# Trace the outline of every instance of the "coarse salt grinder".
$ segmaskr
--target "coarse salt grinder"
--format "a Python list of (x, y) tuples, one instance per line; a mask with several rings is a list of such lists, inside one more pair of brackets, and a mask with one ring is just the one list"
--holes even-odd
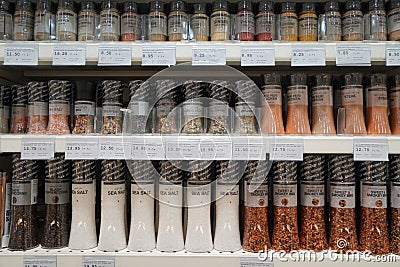
[(95, 92), (96, 88), (94, 83), (86, 81), (78, 81), (76, 84), (77, 88), (76, 93), (77, 99), (74, 103), (74, 127), (72, 133), (75, 134), (89, 134), (94, 132), (95, 109), (96, 109), (95, 97), (96, 93)]
[(126, 222), (126, 202), (124, 162), (119, 160), (102, 160), (101, 165), (102, 178), (101, 187), (101, 219), (98, 249), (102, 251), (119, 251), (127, 247), (126, 236), (126, 231), (127, 227)]
[(103, 106), (102, 104), (103, 111), (103, 115), (102, 134), (118, 134), (122, 132), (122, 110), (121, 112), (122, 104), (123, 90), (121, 81), (113, 80), (104, 80), (101, 86), (103, 89), (104, 94), (103, 97)]
[(70, 134), (69, 123), (70, 106), (70, 102), (72, 98), (72, 89), (70, 81), (55, 80), (51, 80), (48, 82), (49, 90), (49, 120), (47, 130), (47, 134)]
[(145, 133), (147, 129), (146, 128), (147, 121), (150, 115), (149, 106), (149, 95), (151, 90), (149, 82), (144, 83), (141, 79), (128, 82), (128, 85), (130, 100), (128, 107), (128, 116), (129, 120), (126, 120), (124, 126), (124, 131), (128, 131), (129, 133), (136, 134)]
[(73, 249), (80, 250), (93, 248), (97, 246), (97, 238), (95, 218), (96, 179), (95, 172), (96, 162), (89, 160), (77, 160), (72, 162), (72, 213), (71, 228), (68, 248)]
[(14, 85), (11, 87), (12, 97), (12, 113), (11, 128), (10, 132), (14, 134), (24, 134), (27, 129), (27, 107), (28, 97), (27, 86), (23, 85)]
[(28, 128), (27, 132), (30, 134), (45, 134), (47, 129), (49, 113), (48, 99), (49, 95), (48, 87), (46, 82), (38, 82), (34, 81), (28, 83)]

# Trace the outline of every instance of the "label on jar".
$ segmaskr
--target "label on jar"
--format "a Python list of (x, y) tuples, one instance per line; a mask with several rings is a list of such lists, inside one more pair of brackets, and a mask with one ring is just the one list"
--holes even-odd
[(129, 106), (130, 104), (130, 109), (131, 115), (138, 116), (143, 116), (147, 115), (149, 108), (149, 104), (148, 102), (140, 101), (130, 101)]
[(367, 89), (367, 106), (370, 107), (387, 107), (387, 88), (385, 87), (370, 87), (368, 88)]
[(275, 17), (273, 13), (264, 13), (262, 14), (258, 14), (256, 17), (256, 34), (269, 33), (271, 33), (271, 41), (272, 39), (272, 33), (274, 33), (275, 21)]
[(387, 189), (386, 185), (374, 185), (365, 183), (361, 183), (361, 206), (367, 208), (387, 208)]
[(201, 102), (199, 103), (185, 103), (183, 107), (184, 116), (194, 116), (201, 117), (203, 114), (203, 107)]
[(191, 21), (191, 29), (195, 37), (197, 36), (201, 36), (208, 37), (209, 35), (209, 18), (207, 15), (203, 14), (196, 14), (192, 16)]
[(3, 242), (3, 246), (1, 247), (6, 247), (8, 244), (8, 237), (10, 233), (11, 219), (11, 210), (12, 190), (12, 184), (10, 183), (6, 183), (5, 189), (5, 193), (4, 213), (4, 223)]
[(150, 27), (149, 30), (149, 34), (156, 34), (163, 35), (167, 35), (167, 17), (164, 15), (150, 15), (149, 18)]
[(48, 116), (49, 112), (49, 107), (48, 103), (44, 102), (32, 102), (30, 103), (29, 104), (29, 115), (38, 116)]
[(114, 34), (119, 35), (120, 33), (119, 26), (120, 28), (120, 16), (117, 14), (112, 13), (114, 12), (107, 12), (103, 13), (102, 11), (102, 14), (100, 16), (100, 23), (101, 33), (112, 34)]
[(391, 185), (391, 207), (393, 208), (400, 209), (400, 182), (392, 182)]
[(79, 13), (78, 20), (78, 34), (81, 35), (86, 35), (84, 34), (93, 35), (93, 38), (96, 32), (96, 26), (97, 28), (96, 21), (96, 14), (93, 12), (88, 12), (82, 11)]
[(102, 181), (101, 196), (101, 200), (103, 203), (102, 204), (108, 203), (107, 204), (115, 208), (115, 205), (121, 205), (121, 203), (125, 203), (126, 196), (125, 185), (124, 181), (114, 181), (110, 183)]
[(0, 118), (9, 119), (10, 119), (10, 106), (0, 106)]
[(27, 110), (25, 105), (21, 106), (13, 106), (12, 109), (12, 116), (15, 117), (26, 117), (27, 115)]
[(400, 106), (400, 87), (394, 87), (396, 88), (392, 88), (390, 92), (390, 106), (393, 108), (399, 108)]
[(330, 186), (330, 206), (334, 208), (355, 208), (355, 202), (356, 202), (355, 198), (355, 194), (356, 190), (355, 183), (331, 183)]
[(297, 36), (298, 20), (296, 16), (289, 16), (283, 15), (282, 17), (281, 15), (281, 20), (280, 24), (281, 30), (281, 35), (284, 36), (286, 35), (293, 34)]
[(292, 184), (282, 184), (274, 183), (273, 188), (273, 200), (274, 206), (283, 207), (297, 207), (297, 185), (296, 183)]
[(313, 36), (317, 37), (318, 22), (318, 18), (313, 16), (307, 16), (305, 17), (299, 18), (299, 36), (303, 37), (308, 36), (310, 37)]
[(392, 10), (388, 13), (387, 23), (388, 25), (388, 32), (390, 33), (400, 30), (400, 8), (396, 8)]
[(141, 24), (140, 18), (137, 14), (133, 13), (125, 12), (121, 17), (121, 34), (129, 34), (138, 35), (140, 34), (140, 30)]
[(131, 192), (132, 198), (135, 197), (146, 196), (154, 198), (155, 194), (154, 185), (153, 183), (147, 184), (140, 184), (132, 183), (131, 186)]
[(86, 103), (77, 104), (77, 102), (74, 107), (74, 114), (77, 115), (83, 115), (94, 116), (95, 114), (95, 103), (93, 102), (88, 102)]
[(50, 28), (52, 21), (54, 24), (54, 15), (48, 12), (48, 11), (45, 11), (41, 12), (37, 12), (35, 13), (34, 28), (35, 33), (45, 33), (50, 34), (51, 31)]
[(174, 108), (174, 104), (170, 103), (165, 103), (163, 104), (157, 105), (157, 117), (161, 117), (168, 116), (173, 109)]
[(288, 106), (289, 105), (307, 105), (308, 101), (307, 96), (307, 86), (303, 85), (298, 85), (294, 86), (288, 86), (287, 91)]
[(3, 35), (5, 39), (10, 39), (11, 41), (12, 35), (12, 28), (13, 26), (12, 15), (8, 14), (0, 14), (0, 34), (2, 37)]
[(188, 16), (185, 14), (175, 14), (173, 15), (169, 15), (168, 18), (168, 34), (186, 34), (186, 31), (188, 23)]
[(317, 86), (312, 88), (312, 106), (331, 106), (333, 105), (332, 88), (331, 86)]
[(66, 103), (50, 103), (49, 106), (49, 115), (69, 115), (70, 111), (70, 105)]
[(209, 204), (212, 202), (211, 195), (211, 184), (208, 184), (204, 185), (189, 185), (186, 189), (187, 203), (185, 204), (189, 207), (195, 207), (204, 205)]
[(282, 88), (281, 86), (273, 85), (264, 85), (262, 88), (262, 92), (264, 96), (264, 97), (268, 104), (281, 105), (282, 105)]
[(349, 14), (345, 13), (343, 17), (342, 22), (343, 35), (347, 35), (362, 34), (363, 16), (362, 14), (356, 14), (358, 15), (353, 14)]
[(68, 181), (64, 181), (56, 182), (50, 180), (50, 179), (45, 182), (45, 204), (65, 204), (69, 203), (69, 201), (70, 185)]
[(28, 34), (32, 35), (33, 33), (33, 28), (34, 18), (32, 13), (31, 12), (23, 11), (16, 11), (14, 17), (14, 33), (17, 34)]
[(209, 111), (209, 116), (212, 117), (227, 117), (229, 113), (229, 106), (228, 104), (220, 103), (213, 103), (215, 104), (211, 104), (208, 109)]
[(253, 112), (251, 107), (249, 105), (245, 104), (237, 104), (235, 107), (235, 111), (238, 115), (240, 117), (250, 117), (255, 116)]
[[(387, 19), (386, 14), (379, 13), (381, 14), (376, 13), (372, 13), (371, 16), (371, 20), (374, 19), (376, 20), (371, 23), (372, 24), (376, 24), (373, 26), (377, 27), (377, 31), (375, 32), (371, 32), (372, 36), (374, 34), (386, 34), (387, 32)], [(370, 25), (367, 25), (367, 27), (370, 27)], [(386, 36), (385, 37), (386, 39)]]
[(77, 17), (75, 13), (71, 11), (61, 11), (57, 12), (57, 29), (58, 31), (75, 33), (76, 35), (77, 29), (76, 25), (77, 21)]
[(341, 91), (341, 95), (342, 103), (343, 106), (350, 105), (363, 105), (363, 90), (362, 86), (344, 86)]
[(182, 186), (180, 185), (166, 184), (159, 184), (159, 192), (158, 190), (159, 196), (159, 201), (165, 204), (173, 206), (182, 206), (183, 197), (182, 190)]
[(94, 181), (90, 181), (86, 183), (72, 183), (72, 203), (77, 205), (90, 204), (94, 205), (95, 203), (95, 199), (96, 185)]
[(112, 105), (108, 106), (103, 105), (103, 117), (122, 117), (122, 114), (121, 107), (116, 105), (117, 106)]
[(244, 200), (244, 205), (248, 207), (267, 207), (268, 205), (268, 185), (266, 184), (262, 184), (257, 187), (254, 191), (250, 192), (250, 188), (251, 184), (247, 182), (246, 181), (244, 191), (245, 195)]
[(239, 186), (235, 184), (223, 184), (217, 183), (216, 188), (216, 196), (218, 199), (225, 196), (239, 196)]
[(220, 12), (214, 12), (211, 16), (211, 34), (216, 33), (229, 33), (230, 31), (231, 20), (230, 15), (228, 12), (224, 12), (222, 11)]
[(241, 13), (237, 14), (236, 19), (236, 33), (254, 33), (255, 31), (255, 19), (253, 14), (248, 12), (244, 12), (246, 13)]
[(23, 181), (14, 181), (12, 184), (12, 205), (32, 205), (37, 204), (38, 183), (38, 179), (31, 179), (33, 180)]
[(327, 22), (326, 32), (328, 36), (337, 35), (341, 36), (342, 25), (341, 16), (339, 12), (331, 12), (333, 13), (326, 14), (326, 18)]
[(302, 206), (315, 207), (324, 207), (325, 203), (325, 186), (323, 182), (319, 184), (314, 182), (310, 183), (302, 181), (300, 185), (301, 197), (301, 204)]

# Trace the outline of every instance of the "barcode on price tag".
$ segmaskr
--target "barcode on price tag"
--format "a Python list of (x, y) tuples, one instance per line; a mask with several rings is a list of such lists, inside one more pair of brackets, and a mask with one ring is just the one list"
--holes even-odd
[(133, 49), (129, 46), (112, 45), (99, 45), (98, 52), (98, 66), (131, 66), (132, 50)]
[(240, 267), (272, 267), (274, 266), (273, 262), (260, 259), (257, 257), (240, 257)]
[(232, 142), (228, 141), (203, 140), (201, 140), (200, 145), (200, 149), (201, 159), (210, 160), (230, 160), (232, 157)]
[(57, 257), (55, 256), (24, 256), (23, 262), (23, 266), (26, 267), (57, 267)]
[(15, 65), (34, 66), (38, 65), (39, 49), (39, 48), (38, 44), (19, 44), (13, 43), (11, 44), (5, 44), (4, 53), (4, 65)]
[(167, 141), (166, 144), (166, 158), (170, 160), (177, 159), (201, 159), (200, 154), (200, 150), (199, 141), (193, 140), (181, 140), (179, 141)]
[(115, 267), (115, 258), (111, 257), (99, 257), (83, 256), (82, 259), (82, 267)]
[(132, 143), (132, 159), (137, 160), (161, 160), (165, 159), (164, 147), (163, 142), (161, 139), (144, 140), (139, 138), (137, 139), (133, 138)]
[(289, 142), (281, 141), (283, 142), (275, 140), (271, 142), (270, 147), (269, 155), (271, 160), (288, 161), (302, 161), (303, 159), (304, 147), (304, 143), (300, 140), (292, 140)]
[(23, 138), (21, 145), (21, 159), (26, 160), (45, 160), (54, 158), (55, 146), (54, 141), (44, 140), (46, 141), (36, 140), (24, 140)]
[(353, 147), (354, 161), (388, 161), (388, 140), (371, 140), (354, 138), (353, 143)]
[(326, 66), (326, 53), (325, 46), (321, 45), (313, 45), (313, 47), (301, 45), (292, 45), (291, 64), (291, 66)]
[(257, 46), (242, 45), (241, 48), (241, 66), (275, 66), (275, 50), (274, 46), (261, 46), (257, 45)]
[(176, 46), (174, 45), (144, 45), (142, 48), (142, 66), (172, 66), (176, 64)]
[(55, 66), (84, 66), (86, 63), (86, 45), (82, 44), (55, 44), (53, 50), (53, 57), (52, 64)]
[(121, 138), (117, 139), (113, 139), (101, 138), (99, 141), (98, 155), (98, 159), (111, 159), (116, 160), (131, 159), (131, 150), (132, 150), (131, 146), (132, 144), (126, 140), (124, 140)]
[(99, 148), (98, 141), (91, 141), (86, 140), (84, 141), (81, 139), (73, 139), (67, 138), (65, 142), (65, 158), (71, 160), (97, 159), (98, 155), (98, 150)]
[(337, 44), (336, 47), (336, 66), (371, 66), (371, 48), (369, 44), (350, 45), (346, 44)]
[(400, 66), (400, 45), (388, 44), (386, 46), (386, 66)]
[(194, 45), (192, 48), (192, 65), (225, 65), (226, 63), (226, 49), (225, 45), (215, 45), (211, 46), (207, 45)]

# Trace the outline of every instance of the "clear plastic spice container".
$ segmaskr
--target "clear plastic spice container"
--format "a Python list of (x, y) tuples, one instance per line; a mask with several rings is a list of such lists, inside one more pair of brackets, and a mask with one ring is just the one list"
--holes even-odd
[(209, 122), (208, 129), (208, 133), (217, 134), (227, 134), (230, 130), (230, 123), (229, 100), (229, 96), (230, 92), (229, 88), (230, 86), (228, 81), (214, 80), (210, 85), (209, 90), (209, 94), (212, 100), (209, 104), (208, 110)]
[(69, 239), (70, 221), (69, 215), (70, 207), (70, 181), (71, 177), (70, 166), (70, 162), (66, 160), (64, 154), (56, 154), (54, 159), (46, 161), (45, 166), (45, 172), (46, 176), (45, 181), (45, 205), (46, 213), (44, 227), (44, 231), (41, 243), (42, 247), (51, 249), (58, 248), (67, 247)]
[(391, 200), (390, 205), (391, 203), (390, 226), (391, 233), (390, 240), (390, 247), (391, 253), (395, 254), (400, 255), (400, 155), (391, 155), (389, 162), (389, 174), (391, 185), (390, 190)]
[(94, 128), (95, 108), (96, 104), (95, 103), (95, 92), (96, 88), (94, 83), (92, 82), (79, 81), (76, 83), (77, 87), (77, 99), (74, 106), (74, 126), (72, 134), (89, 134), (94, 132)]
[(361, 1), (357, 0), (351, 0), (346, 2), (345, 12), (342, 17), (342, 37), (344, 41), (363, 41), (363, 35), (364, 31), (363, 26), (363, 13), (361, 9)]
[(26, 133), (27, 127), (27, 111), (28, 97), (27, 86), (23, 85), (14, 85), (11, 87), (12, 97), (12, 113), (11, 128), (10, 133), (17, 134), (22, 134)]
[(302, 6), (302, 10), (299, 15), (298, 22), (299, 31), (298, 32), (299, 37), (299, 41), (317, 41), (318, 37), (318, 17), (316, 11), (315, 3), (303, 3)]
[(385, 254), (389, 253), (389, 237), (387, 217), (388, 200), (387, 183), (388, 178), (386, 162), (360, 162), (359, 171), (361, 179), (360, 191), (361, 199), (360, 237), (359, 242), (360, 246), (360, 250), (367, 250), (374, 254)]
[(175, 101), (178, 94), (175, 81), (169, 80), (158, 80), (155, 84), (156, 89), (156, 93), (158, 101), (156, 104), (156, 109), (157, 117), (156, 124), (155, 128), (157, 133), (161, 133), (165, 134), (170, 133), (178, 133), (178, 127), (177, 122), (178, 116), (177, 112), (172, 112), (176, 105)]
[(0, 85), (0, 133), (9, 133), (10, 112), (11, 96), (11, 90), (10, 86)]
[(273, 184), (273, 195), (274, 215), (273, 226), (272, 249), (276, 250), (280, 250), (288, 252), (299, 249), (300, 247), (297, 213), (297, 163), (293, 161), (286, 161), (284, 162), (273, 162), (272, 168), (274, 173)]
[(165, 3), (161, 1), (154, 1), (150, 2), (150, 11), (148, 15), (149, 19), (149, 25), (148, 30), (149, 38), (147, 38), (151, 41), (166, 41), (167, 39), (167, 17), (165, 11)]
[(74, 4), (73, 0), (59, 0), (58, 4), (57, 15), (57, 23), (56, 27), (57, 33), (57, 41), (77, 41), (77, 15), (75, 11)]
[(8, 1), (2, 0), (0, 3), (0, 40), (12, 40), (13, 38), (13, 18), (10, 12), (10, 4)]
[(34, 13), (32, 7), (32, 3), (27, 0), (17, 0), (15, 8), (14, 19), (14, 41), (28, 41), (33, 40), (34, 26)]
[(255, 36), (255, 17), (253, 11), (252, 3), (248, 0), (241, 0), (237, 5), (238, 11), (235, 18), (235, 31), (236, 39), (242, 41), (253, 41)]
[(37, 209), (38, 183), (38, 166), (36, 161), (20, 160), (20, 154), (14, 154), (12, 157), (12, 164), (13, 168), (12, 175), (12, 201), (11, 224), (10, 238), (8, 248), (10, 250), (27, 250), (38, 246), (38, 232)]
[(282, 108), (282, 96), (281, 75), (278, 73), (270, 73), (262, 75), (263, 84), (261, 88), (264, 98), (262, 101), (263, 115), (262, 117), (261, 128), (262, 133), (273, 134), (284, 134), (285, 132), (283, 123)]
[(279, 24), (279, 40), (288, 41), (292, 42), (293, 41), (297, 41), (298, 39), (298, 19), (294, 2), (285, 2), (281, 4), (281, 10)]
[(121, 15), (121, 41), (133, 41), (140, 40), (142, 37), (142, 21), (141, 17), (138, 13), (138, 9), (136, 3), (131, 1), (127, 2), (125, 2), (123, 6), (123, 12)]
[(53, 6), (51, 0), (39, 0), (35, 11), (34, 20), (34, 40), (37, 41), (56, 40), (56, 17), (53, 11)]
[(301, 178), (300, 185), (301, 212), (300, 243), (301, 249), (316, 251), (321, 251), (328, 248), (328, 244), (325, 223), (325, 197), (326, 169), (327, 165), (325, 156), (319, 155), (305, 155), (303, 161), (300, 165), (300, 174)]
[(270, 41), (275, 40), (276, 36), (275, 35), (275, 17), (273, 3), (269, 1), (261, 1), (259, 4), (258, 8), (258, 12), (255, 19), (255, 28), (256, 40), (259, 41)]
[(121, 112), (122, 104), (122, 96), (123, 92), (122, 85), (121, 81), (113, 80), (104, 80), (101, 85), (104, 91), (103, 104), (102, 106), (103, 110), (103, 117), (102, 134), (118, 134), (122, 132), (122, 110)]
[(197, 41), (208, 41), (210, 36), (210, 32), (209, 17), (207, 14), (207, 4), (205, 3), (196, 3), (194, 4), (193, 5), (193, 14), (190, 19), (190, 33), (191, 39), (195, 39)]
[(199, 134), (204, 133), (203, 120), (203, 104), (200, 99), (203, 95), (203, 85), (201, 82), (193, 81), (188, 81), (184, 83), (184, 84), (182, 89), (186, 100), (183, 105), (183, 128), (181, 132), (189, 134)]
[(99, 16), (96, 9), (95, 4), (94, 2), (90, 1), (84, 1), (82, 2), (81, 3), (81, 7), (80, 11), (78, 15), (78, 41), (94, 41), (98, 39), (97, 33), (97, 29), (100, 22), (99, 21)]
[(389, 5), (389, 7), (387, 19), (388, 33), (388, 39), (391, 41), (395, 41), (400, 40), (400, 0), (390, 0)]
[(102, 9), (100, 13), (100, 41), (119, 41), (120, 35), (120, 18), (119, 11), (117, 8), (117, 3), (112, 0), (102, 1), (101, 7)]
[(364, 17), (364, 39), (368, 40), (377, 41), (387, 41), (387, 18), (385, 8), (385, 0), (369, 0), (369, 11)]
[(186, 3), (183, 1), (171, 1), (168, 18), (168, 37), (169, 41), (179, 41), (188, 39), (188, 28), (189, 20), (187, 12)]
[(238, 95), (237, 102), (235, 105), (235, 111), (237, 115), (237, 120), (235, 124), (235, 132), (241, 134), (256, 134), (257, 132), (255, 125), (255, 90), (258, 90), (258, 87), (251, 81), (244, 80), (240, 80), (235, 82), (235, 90)]
[(337, 41), (341, 41), (342, 35), (342, 18), (339, 9), (339, 1), (329, 1), (325, 3), (324, 14), (319, 15), (319, 40)]
[(57, 80), (51, 80), (48, 82), (49, 88), (49, 121), (47, 129), (47, 134), (70, 134), (69, 121), (71, 95), (71, 84), (69, 81)]
[(391, 77), (390, 88), (390, 125), (392, 134), (400, 134), (400, 74), (394, 75), (396, 76)]
[(210, 17), (210, 23), (211, 41), (221, 41), (230, 40), (231, 30), (231, 16), (228, 10), (228, 2), (224, 0), (218, 0), (213, 2), (212, 9), (212, 13)]
[(27, 133), (32, 134), (45, 134), (47, 129), (48, 122), (49, 116), (49, 93), (48, 86), (46, 82), (40, 82), (34, 81), (28, 83), (28, 127)]

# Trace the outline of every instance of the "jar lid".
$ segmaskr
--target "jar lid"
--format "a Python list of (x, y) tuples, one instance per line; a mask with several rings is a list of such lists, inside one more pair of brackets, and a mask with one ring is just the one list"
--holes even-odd
[(269, 1), (261, 1), (258, 6), (258, 12), (267, 11), (273, 11), (274, 7), (273, 2)]
[(123, 94), (122, 82), (117, 80), (105, 80), (102, 82), (103, 94), (104, 92), (103, 99), (105, 103), (107, 101), (122, 102)]
[(77, 101), (82, 100), (95, 101), (96, 97), (96, 85), (94, 82), (88, 81), (77, 81), (76, 84), (76, 99)]
[(323, 181), (325, 180), (326, 172), (326, 157), (322, 155), (304, 155), (304, 159), (303, 160), (300, 164), (300, 179), (304, 181)]
[(95, 6), (94, 2), (90, 1), (85, 1), (81, 2), (81, 10), (94, 10), (95, 8)]
[(318, 74), (314, 76), (315, 81), (315, 85), (318, 86), (330, 86), (331, 84), (331, 75), (327, 74)]
[(96, 161), (90, 160), (75, 160), (73, 161), (72, 162), (72, 183), (77, 183), (95, 180), (96, 176), (96, 171), (95, 173), (96, 167)]
[(391, 0), (390, 3), (389, 8), (392, 9), (400, 7), (400, 0)]
[(328, 163), (329, 168), (330, 178), (331, 182), (355, 182), (355, 163), (352, 155), (334, 155), (336, 156), (331, 156), (329, 159), (329, 165)]
[(297, 162), (293, 161), (276, 161), (275, 163), (274, 161), (272, 166), (274, 175), (273, 180), (276, 182), (293, 182), (297, 180)]
[(72, 95), (72, 84), (70, 81), (62, 80), (51, 80), (48, 82), (49, 92), (49, 100), (54, 100), (71, 101)]
[(281, 75), (278, 73), (267, 73), (262, 75), (261, 76), (263, 85), (276, 85), (281, 86)]
[(108, 0), (110, 1), (103, 1), (101, 5), (101, 7), (103, 10), (106, 9), (117, 9), (117, 3), (114, 1)]
[(150, 100), (148, 99), (151, 89), (148, 82), (145, 83), (145, 85), (143, 80), (134, 80), (128, 82), (129, 98), (131, 101), (133, 96), (135, 98), (132, 100), (139, 101), (146, 101)]
[(31, 10), (32, 10), (32, 3), (28, 0), (17, 0), (16, 5), (16, 9)]
[(8, 1), (2, 0), (0, 2), (0, 10), (3, 11), (9, 12), (10, 10), (10, 3)]
[(308, 2), (307, 3), (303, 3), (302, 6), (302, 12), (305, 12), (310, 11), (315, 12), (316, 9), (315, 4), (316, 3), (312, 3)]
[(351, 1), (346, 1), (346, 9), (347, 11), (352, 10), (361, 10), (361, 1), (357, 0), (349, 0)]
[(362, 85), (362, 83), (363, 75), (360, 73), (351, 73), (344, 75), (344, 77), (345, 85)]
[(48, 86), (46, 82), (44, 82), (32, 81), (27, 84), (28, 88), (28, 102), (36, 102), (34, 101), (43, 102), (48, 102), (49, 95)]
[(97, 106), (101, 107), (103, 102), (104, 95), (104, 91), (103, 88), (102, 83), (98, 83), (96, 89), (96, 102)]
[(253, 9), (252, 2), (248, 0), (243, 0), (239, 2), (238, 5), (238, 10), (250, 10), (252, 11)]
[(150, 12), (159, 11), (165, 12), (165, 3), (162, 1), (153, 1), (151, 2), (150, 3)]
[(206, 14), (207, 12), (207, 4), (205, 3), (197, 3), (193, 4), (193, 13), (196, 14)]
[(294, 73), (296, 74), (292, 74), (289, 76), (290, 80), (290, 84), (293, 85), (306, 85), (307, 83), (307, 75), (304, 73)]
[(51, 1), (49, 0), (39, 0), (37, 4), (37, 8), (35, 9), (40, 9), (44, 10), (50, 8), (51, 8)]
[(124, 12), (129, 11), (137, 12), (138, 11), (137, 6), (138, 5), (134, 2), (130, 1), (129, 2), (125, 2), (123, 6), (123, 8)]
[(218, 1), (214, 1), (212, 6), (213, 11), (220, 10), (226, 10), (227, 12), (228, 8), (228, 2), (224, 0), (216, 0)]
[(14, 85), (11, 87), (12, 95), (12, 103), (15, 104), (27, 104), (28, 100), (28, 97), (27, 86), (21, 85)]
[(370, 0), (368, 5), (369, 7), (370, 12), (372, 10), (385, 10), (385, 4), (384, 0)]
[(281, 11), (291, 11), (295, 12), (296, 8), (296, 4), (293, 2), (283, 2), (281, 5)]
[(369, 86), (386, 86), (386, 74), (373, 74), (366, 77), (366, 85)]
[(229, 100), (230, 89), (230, 85), (228, 81), (218, 80), (214, 80), (216, 81), (212, 81), (209, 86), (210, 97), (216, 100), (219, 100), (223, 102), (228, 102)]
[(183, 1), (177, 0), (179, 1), (172, 1), (170, 4), (170, 12), (177, 11), (186, 12), (186, 3)]
[(65, 8), (74, 9), (74, 4), (73, 0), (59, 0), (58, 4), (58, 8)]
[(325, 3), (325, 12), (330, 11), (339, 11), (339, 2), (337, 1), (329, 1)]

